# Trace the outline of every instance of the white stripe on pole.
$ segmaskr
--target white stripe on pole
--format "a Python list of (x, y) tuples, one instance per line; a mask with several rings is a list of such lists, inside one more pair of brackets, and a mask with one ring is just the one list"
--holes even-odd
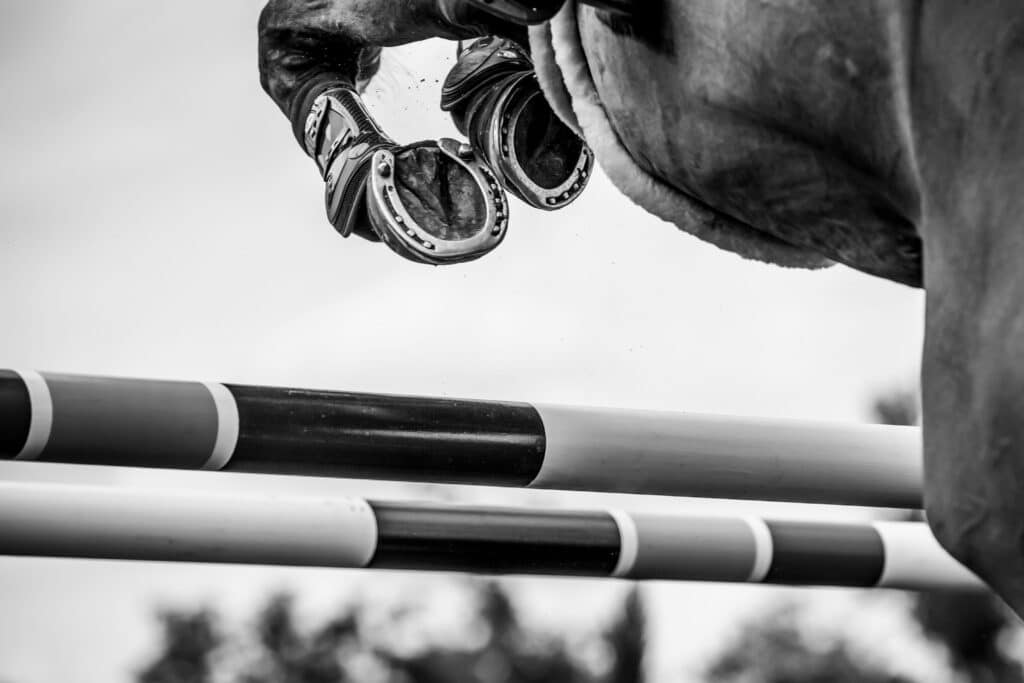
[(35, 460), (43, 451), (49, 441), (53, 422), (53, 407), (52, 398), (46, 381), (38, 371), (21, 371), (15, 370), (25, 385), (29, 396), (31, 413), (29, 431), (26, 441), (21, 450), (13, 459), (20, 460)]
[(217, 414), (217, 434), (215, 443), (209, 458), (200, 469), (207, 470), (220, 470), (227, 464), (233, 454), (237, 444), (240, 426), (238, 407), (234, 397), (223, 384), (206, 382), (204, 385), (210, 393), (215, 405)]
[(612, 571), (611, 576), (616, 577), (624, 577), (629, 576), (637, 560), (638, 548), (638, 533), (636, 524), (630, 514), (621, 510), (613, 509), (608, 511), (615, 522), (619, 532), (620, 540), (619, 556), (616, 565)]
[(885, 562), (882, 575), (878, 583), (878, 587), (925, 589), (939, 589), (962, 588), (973, 583), (980, 588), (984, 585), (973, 573), (944, 551), (934, 537), (923, 524), (907, 522), (875, 522), (873, 525), (881, 537), (885, 551)]
[(764, 520), (760, 518), (747, 516), (744, 520), (752, 532), (755, 546), (755, 558), (750, 572), (746, 581), (758, 583), (764, 580), (770, 570), (774, 556), (774, 545), (770, 529)]
[(665, 412), (541, 405), (535, 405), (545, 425), (546, 449), (542, 468), (530, 486), (542, 488), (656, 493), (669, 495), (745, 499), (788, 500), (887, 507), (921, 507), (922, 468), (919, 430), (876, 425), (838, 424)]
[(53, 483), (0, 482), (0, 551), (5, 554), (95, 558), (237, 563), (304, 566), (363, 567), (370, 561), (376, 548), (377, 524), (370, 506), (362, 499), (237, 494)]

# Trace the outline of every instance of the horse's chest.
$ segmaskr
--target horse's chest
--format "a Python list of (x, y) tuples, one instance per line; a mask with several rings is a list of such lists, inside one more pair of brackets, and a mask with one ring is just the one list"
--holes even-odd
[(715, 0), (668, 0), (642, 22), (614, 25), (592, 11), (580, 12), (581, 38), (597, 94), (619, 139), (642, 169), (689, 197), (751, 227), (869, 272), (912, 284), (920, 280), (920, 243), (914, 227), (918, 203), (902, 101), (902, 78), (894, 46), (884, 30), (890, 17), (868, 3), (722, 3)]

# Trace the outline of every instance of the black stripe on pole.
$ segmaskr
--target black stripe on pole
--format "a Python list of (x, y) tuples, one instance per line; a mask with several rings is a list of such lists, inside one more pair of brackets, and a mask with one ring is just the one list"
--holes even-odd
[(28, 437), (31, 423), (31, 402), (27, 387), (19, 375), (11, 370), (0, 370), (0, 439), (0, 458), (10, 459), (18, 455), (24, 446)]
[(863, 587), (874, 587), (881, 578), (884, 567), (885, 549), (881, 537), (873, 527), (866, 525), (832, 524), (784, 521), (766, 521), (772, 537), (773, 555), (771, 567), (763, 582), (769, 583)]
[(240, 423), (238, 445), (225, 470), (433, 482), (524, 486), (535, 478), (543, 462), (545, 443), (543, 423), (537, 411), (529, 404), (426, 398), (227, 385), (237, 402)]
[(445, 508), (423, 505), (371, 502), (378, 526), (377, 550), (369, 566), (375, 568), (462, 571), (485, 573), (560, 574), (584, 576), (609, 576), (619, 557), (620, 541), (618, 529), (611, 516), (602, 512), (520, 511), (498, 508)]

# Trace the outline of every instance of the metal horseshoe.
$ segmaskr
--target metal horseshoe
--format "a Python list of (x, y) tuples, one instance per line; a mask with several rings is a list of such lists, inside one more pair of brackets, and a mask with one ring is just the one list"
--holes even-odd
[[(386, 135), (367, 110), (358, 94), (351, 87), (337, 87), (324, 92), (315, 101), (306, 120), (304, 142), (307, 154), (314, 159), (325, 183), (325, 202), (328, 219), (345, 238), (354, 233), (375, 241), (382, 241), (402, 256), (414, 261), (436, 265), (456, 263), (477, 258), (495, 248), (504, 238), (508, 223), (508, 203), (504, 191), (487, 165), (469, 146), (447, 138), (438, 141), (399, 145)], [(417, 222), (403, 202), (397, 183), (399, 158), (402, 153), (420, 147), (434, 147), (469, 174), (482, 201), (484, 212), (482, 223), (474, 227), (469, 237), (450, 239), (429, 230)]]

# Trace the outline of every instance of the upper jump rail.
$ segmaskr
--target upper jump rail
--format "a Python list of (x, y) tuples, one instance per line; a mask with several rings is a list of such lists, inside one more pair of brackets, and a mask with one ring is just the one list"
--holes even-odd
[(231, 471), (738, 499), (749, 499), (904, 508), (921, 508), (922, 472), (919, 429), (904, 427), (824, 423), (647, 411), (320, 391), (193, 382), (109, 378), (0, 370), (0, 458), (81, 464)]

